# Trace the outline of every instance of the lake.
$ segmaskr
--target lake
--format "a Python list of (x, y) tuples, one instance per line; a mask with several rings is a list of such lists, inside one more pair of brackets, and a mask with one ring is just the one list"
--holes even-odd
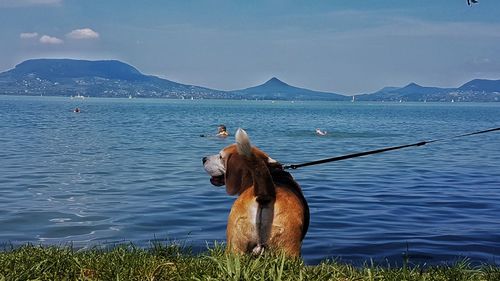
[[(212, 186), (201, 162), (203, 156), (214, 154), (235, 140), (200, 136), (215, 135), (218, 124), (225, 124), (231, 134), (239, 127), (246, 129), (253, 143), (283, 164), (299, 163), (351, 153), (446, 137), (500, 126), (500, 103), (395, 103), (254, 101), (68, 98), (0, 96), (0, 242), (8, 247), (30, 243), (48, 245), (72, 245), (78, 248), (131, 242), (146, 247), (153, 241), (174, 241), (202, 251), (215, 241), (224, 241), (227, 216), (234, 197), (226, 195), (225, 189)], [(401, 264), (406, 255), (415, 263), (440, 264), (468, 256), (473, 263), (500, 263), (500, 132), (492, 132), (332, 163), (301, 168), (291, 172), (302, 188), (311, 210), (311, 224), (303, 245), (303, 258), (311, 265), (325, 259), (335, 259), (358, 264), (371, 259), (381, 263)], [(329, 133), (324, 137), (315, 136), (315, 127)], [(74, 107), (79, 107), (82, 113), (73, 113)]]

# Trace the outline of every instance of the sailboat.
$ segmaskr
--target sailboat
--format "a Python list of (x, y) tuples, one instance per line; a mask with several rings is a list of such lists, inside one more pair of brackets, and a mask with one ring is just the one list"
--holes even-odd
[(81, 95), (80, 94), (79, 92), (76, 96), (71, 96), (71, 99), (85, 99), (85, 96)]
[(355, 102), (355, 96), (352, 96), (352, 98), (351, 102)]

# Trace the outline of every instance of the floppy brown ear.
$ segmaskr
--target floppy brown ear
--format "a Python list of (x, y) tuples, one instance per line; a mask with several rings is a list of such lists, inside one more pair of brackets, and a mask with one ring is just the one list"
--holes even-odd
[(252, 175), (250, 171), (240, 155), (236, 154), (231, 154), (228, 158), (226, 163), (225, 182), (226, 188), (226, 192), (230, 195), (240, 194), (244, 189), (252, 185), (253, 183)]

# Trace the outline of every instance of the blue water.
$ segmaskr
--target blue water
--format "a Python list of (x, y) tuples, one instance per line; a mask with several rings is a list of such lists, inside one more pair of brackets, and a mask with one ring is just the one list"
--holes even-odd
[[(231, 133), (238, 127), (246, 128), (253, 143), (282, 163), (297, 163), (361, 151), (443, 137), (500, 126), (500, 103), (361, 103), (179, 100), (99, 99), (72, 100), (68, 98), (0, 96), (0, 242), (15, 245), (26, 243), (65, 245), (71, 243), (76, 247), (113, 244), (131, 241), (146, 248), (151, 240), (174, 241), (202, 250), (213, 241), (224, 241), (227, 216), (234, 197), (227, 196), (224, 189), (212, 186), (201, 164), (201, 157), (217, 152), (234, 140), (199, 136), (214, 134), (218, 124), (225, 123)], [(438, 264), (466, 256), (476, 263), (484, 262), (500, 264), (500, 131), (333, 163), (302, 168), (291, 172), (302, 187), (311, 209), (311, 224), (303, 245), (303, 256), (309, 264), (328, 258), (357, 263), (369, 260), (401, 264), (405, 254), (415, 263)], [(318, 127), (329, 132), (326, 137), (316, 137), (313, 130)], [(77, 106), (83, 110), (80, 114), (71, 112)]]

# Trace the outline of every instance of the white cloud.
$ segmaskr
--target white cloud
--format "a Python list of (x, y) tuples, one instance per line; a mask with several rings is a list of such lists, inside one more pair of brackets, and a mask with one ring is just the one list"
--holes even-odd
[(43, 44), (62, 44), (64, 41), (56, 37), (52, 37), (47, 35), (43, 35), (40, 39), (39, 41)]
[(30, 39), (38, 37), (38, 33), (36, 32), (27, 32), (25, 33), (20, 33), (20, 35), (19, 35), (21, 39)]
[(81, 29), (76, 29), (72, 31), (66, 35), (68, 38), (75, 39), (95, 39), (99, 38), (99, 33), (98, 33), (93, 30), (89, 28), (85, 28)]
[(29, 6), (48, 5), (57, 5), (61, 4), (63, 0), (0, 0), (0, 7), (22, 7)]

